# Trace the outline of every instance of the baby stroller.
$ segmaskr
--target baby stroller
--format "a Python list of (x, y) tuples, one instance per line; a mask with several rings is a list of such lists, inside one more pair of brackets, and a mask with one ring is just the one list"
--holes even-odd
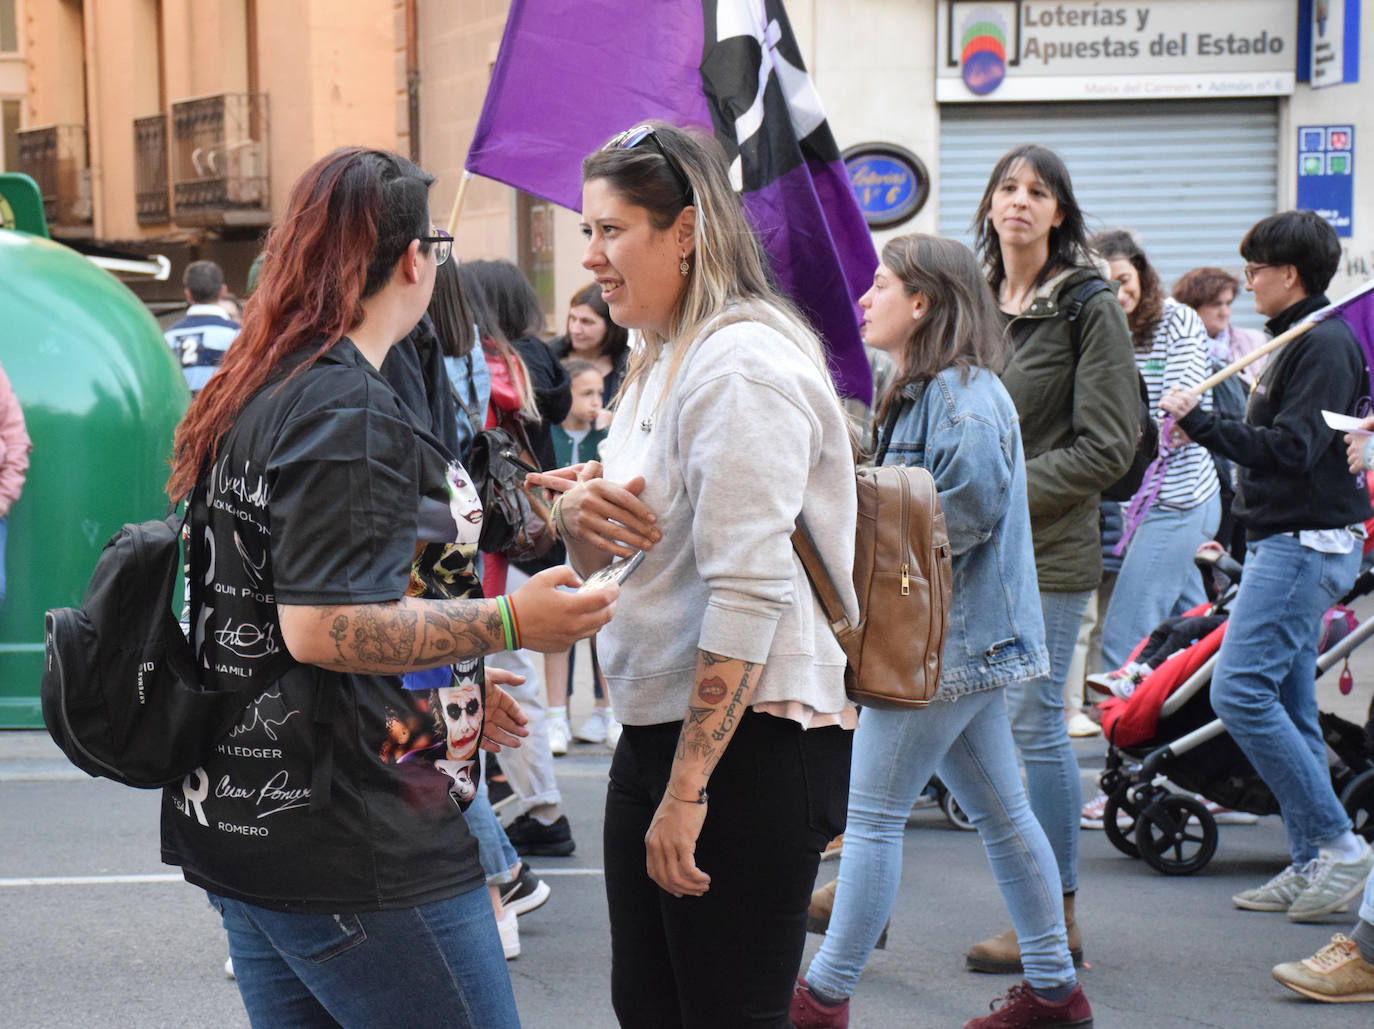
[[(1215, 854), (1219, 833), (1214, 815), (1193, 793), (1227, 809), (1261, 815), (1279, 813), (1274, 796), (1211, 709), (1208, 688), (1224, 629), (1224, 624), (1168, 658), (1138, 684), (1127, 699), (1114, 698), (1103, 703), (1103, 732), (1111, 745), (1098, 784), (1108, 798), (1103, 813), (1103, 830), (1116, 849), (1166, 875), (1190, 875), (1204, 868)], [(1320, 725), (1328, 747), (1333, 785), (1359, 836), (1374, 842), (1374, 706), (1371, 702), (1370, 722), (1363, 728), (1327, 712), (1320, 712)], [(1360, 623), (1317, 658), (1317, 677), (1339, 664), (1374, 632), (1373, 616)], [(1238, 584), (1242, 567), (1225, 554), (1203, 551), (1195, 559), (1205, 575), (1213, 567)], [(1374, 571), (1364, 571), (1341, 603), (1346, 604), (1374, 589)], [(1234, 585), (1219, 596), (1209, 613), (1222, 614), (1234, 595)], [(1173, 792), (1170, 784), (1190, 793)]]

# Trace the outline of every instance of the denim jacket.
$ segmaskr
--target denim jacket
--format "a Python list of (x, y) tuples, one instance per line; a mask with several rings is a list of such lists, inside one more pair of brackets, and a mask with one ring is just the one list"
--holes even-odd
[(952, 555), (952, 597), (938, 699), (950, 699), (1046, 674), (1049, 669), (1030, 528), (1025, 467), (1016, 409), (998, 377), (974, 368), (967, 384), (961, 383), (958, 368), (948, 368), (924, 386), (907, 385), (903, 399), (909, 402), (895, 423), (883, 463), (922, 466), (932, 473), (946, 521)]

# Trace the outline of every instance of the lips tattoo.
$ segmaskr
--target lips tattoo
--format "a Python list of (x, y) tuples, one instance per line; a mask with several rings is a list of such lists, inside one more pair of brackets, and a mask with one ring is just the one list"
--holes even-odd
[(713, 676), (702, 681), (698, 688), (698, 696), (708, 704), (718, 704), (726, 698), (728, 689), (724, 680), (717, 676)]

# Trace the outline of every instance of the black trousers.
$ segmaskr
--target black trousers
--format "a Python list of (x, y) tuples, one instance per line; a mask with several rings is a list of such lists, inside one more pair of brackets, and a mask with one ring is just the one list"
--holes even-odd
[(644, 837), (665, 789), (681, 725), (625, 726), (612, 762), (604, 823), (606, 885), (612, 935), (612, 1003), (624, 1029), (787, 1029), (790, 998), (803, 950), (807, 912), (822, 847), (845, 827), (852, 733), (833, 726), (803, 732), (796, 723), (748, 710), (712, 776), (709, 807), (695, 853), (696, 864), (712, 878), (706, 896), (674, 898), (647, 877)]

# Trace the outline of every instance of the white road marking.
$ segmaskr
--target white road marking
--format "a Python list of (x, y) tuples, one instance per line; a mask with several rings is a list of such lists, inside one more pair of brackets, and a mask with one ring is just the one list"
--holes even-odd
[[(48, 876), (0, 878), (0, 887), (66, 886), (183, 883), (183, 877), (176, 873), (73, 876)], [(599, 868), (570, 868), (566, 869), (534, 869), (541, 878), (555, 877), (604, 876), (604, 870)]]

